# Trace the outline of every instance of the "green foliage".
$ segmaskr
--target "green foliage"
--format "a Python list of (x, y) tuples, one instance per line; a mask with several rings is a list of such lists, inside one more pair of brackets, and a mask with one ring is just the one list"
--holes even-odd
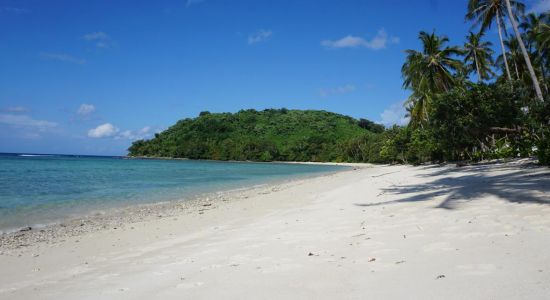
[[(406, 105), (411, 122), (405, 127), (394, 126), (386, 129), (381, 125), (365, 119), (358, 119), (323, 111), (306, 111), (282, 109), (242, 110), (234, 114), (201, 112), (198, 118), (181, 120), (151, 140), (134, 142), (129, 149), (129, 156), (180, 157), (195, 159), (279, 161), (334, 161), (384, 163), (409, 163), (416, 164), (454, 160), (466, 160), (477, 161), (486, 159), (537, 156), (541, 163), (550, 165), (550, 99), (542, 101), (535, 83), (539, 79), (548, 99), (550, 91), (550, 26), (550, 14), (531, 15), (523, 17), (521, 26), (528, 50), (523, 51), (519, 36), (505, 40), (500, 36), (499, 41), (505, 49), (494, 65), (491, 43), (482, 40), (483, 34), (494, 22), (501, 33), (504, 19), (508, 17), (504, 0), (468, 0), (467, 18), (480, 27), (480, 33), (470, 33), (463, 48), (448, 45), (448, 37), (420, 31), (421, 51), (406, 50), (407, 58), (401, 70), (405, 86), (412, 91)], [(482, 81), (496, 76), (495, 84), (470, 83), (468, 75), (474, 71)], [(514, 12), (520, 18), (524, 9), (522, 1), (509, 0)], [(530, 64), (525, 57), (532, 57), (534, 74), (528, 72)]]
[(401, 127), (395, 126), (385, 131), (380, 151), (380, 156), (383, 161), (391, 163), (407, 163), (407, 146), (410, 139), (410, 131), (408, 127)]
[(464, 61), (466, 63), (467, 73), (476, 73), (478, 81), (489, 80), (494, 74), (492, 68), (494, 64), (493, 57), (492, 43), (487, 41), (481, 41), (484, 34), (483, 32), (476, 34), (470, 31), (467, 37), (467, 41), (464, 45), (465, 54)]
[(453, 46), (448, 46), (449, 39), (445, 36), (437, 36), (434, 31), (432, 34), (422, 31), (419, 34), (419, 39), (422, 44), (422, 51), (410, 50), (406, 50), (407, 56), (405, 62), (402, 67), (401, 72), (404, 79), (403, 87), (410, 89), (412, 93), (408, 100), (408, 108), (411, 119), (411, 125), (415, 127), (423, 125), (427, 119), (427, 112), (430, 107), (432, 98), (437, 94), (446, 92), (456, 85), (459, 81), (456, 75), (464, 73), (464, 64), (456, 57), (464, 53), (459, 47)]
[(383, 131), (383, 127), (368, 120), (357, 120), (350, 117), (322, 111), (310, 111), (290, 110), (284, 109), (267, 109), (261, 112), (254, 110), (242, 110), (235, 114), (202, 112), (198, 118), (180, 120), (176, 124), (149, 141), (136, 141), (129, 149), (129, 155), (134, 156), (169, 157), (181, 157), (195, 159), (237, 160), (270, 161), (276, 160), (285, 161), (346, 161), (352, 159), (343, 152), (343, 146), (355, 139), (364, 135)]
[(514, 126), (522, 123), (523, 114), (521, 110), (522, 102), (517, 100), (521, 98), (520, 91), (509, 85), (495, 85), (473, 84), (467, 88), (459, 87), (434, 99), (429, 116), (430, 121), (429, 126), (433, 131), (433, 135), (438, 137), (438, 142), (443, 152), (443, 158), (451, 160), (480, 159), (493, 157), (489, 150), (497, 146), (495, 141), (516, 132)]
[(547, 131), (546, 135), (539, 141), (537, 143), (537, 156), (541, 164), (550, 166), (550, 131)]

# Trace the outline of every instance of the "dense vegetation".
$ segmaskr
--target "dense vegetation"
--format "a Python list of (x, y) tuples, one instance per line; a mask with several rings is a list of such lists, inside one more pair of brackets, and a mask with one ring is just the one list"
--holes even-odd
[[(497, 158), (537, 156), (541, 163), (550, 165), (550, 12), (524, 15), (525, 6), (521, 1), (507, 0), (468, 0), (466, 19), (472, 22), (472, 31), (466, 34), (464, 45), (449, 45), (450, 39), (435, 32), (420, 32), (421, 50), (406, 50), (407, 56), (402, 68), (403, 87), (411, 91), (411, 96), (405, 104), (411, 122), (405, 127), (394, 126), (386, 129), (372, 122), (320, 111), (275, 110), (271, 109), (260, 112), (248, 110), (233, 114), (216, 114), (202, 113), (197, 119), (185, 119), (148, 141), (137, 141), (129, 149), (131, 155), (236, 160), (351, 161), (356, 162), (420, 163), (437, 161), (466, 160), (475, 161)], [(493, 24), (498, 31), (500, 55), (495, 57), (492, 43), (482, 40)], [(509, 34), (507, 28), (513, 28), (513, 34)]]
[(215, 113), (203, 112), (196, 119), (183, 119), (151, 140), (147, 141), (137, 141), (129, 149), (130, 155), (168, 157), (181, 157), (197, 159), (240, 160), (270, 161), (274, 160), (289, 161), (343, 161), (341, 146), (347, 141), (360, 135), (384, 131), (383, 127), (366, 120), (356, 120), (350, 117), (340, 115), (323, 111), (307, 111), (280, 109), (268, 109), (263, 111), (249, 110), (242, 110), (235, 114), (227, 113)]

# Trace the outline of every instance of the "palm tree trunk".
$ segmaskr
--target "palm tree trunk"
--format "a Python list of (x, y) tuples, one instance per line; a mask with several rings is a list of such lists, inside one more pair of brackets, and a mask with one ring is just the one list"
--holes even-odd
[(499, 38), (501, 46), (501, 49), (502, 53), (508, 80), (511, 81), (512, 81), (510, 70), (508, 64), (507, 58), (506, 57), (506, 53), (503, 41), (502, 32), (502, 24), (501, 19), (500, 12), (497, 12), (496, 17), (497, 15), (497, 23)]
[(511, 58), (514, 64), (516, 76), (518, 81), (520, 81), (520, 75), (518, 67), (516, 60), (514, 60), (514, 56), (512, 55), (511, 54)]
[(477, 72), (478, 78), (478, 82), (481, 82), (483, 78), (481, 76), (479, 65), (477, 57), (477, 55), (476, 51), (472, 51), (474, 52), (474, 58)]
[(508, 15), (511, 22), (517, 39), (519, 43), (525, 60), (534, 86), (535, 90), (537, 96), (540, 101), (544, 101), (544, 100), (540, 86), (532, 65), (524, 43), (519, 32), (517, 23), (514, 17), (511, 6), (510, 0), (505, 0), (507, 5)]
[(540, 53), (539, 51), (540, 62), (540, 66), (542, 78), (544, 89), (545, 87), (545, 92), (548, 93), (547, 79), (546, 76), (545, 72), (546, 72), (544, 65), (544, 59)]

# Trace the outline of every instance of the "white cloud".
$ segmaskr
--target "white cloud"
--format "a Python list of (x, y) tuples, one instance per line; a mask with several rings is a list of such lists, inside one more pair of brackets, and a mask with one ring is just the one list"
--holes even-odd
[(141, 133), (146, 134), (150, 132), (151, 128), (150, 126), (147, 126), (143, 128), (140, 130)]
[(90, 104), (84, 104), (81, 104), (77, 111), (77, 114), (83, 116), (89, 115), (89, 114), (93, 113), (96, 109), (94, 105)]
[(355, 91), (355, 86), (350, 84), (346, 84), (348, 85), (340, 86), (335, 88), (323, 89), (320, 90), (319, 93), (321, 97), (327, 97), (333, 95), (346, 94)]
[(189, 7), (195, 4), (196, 4), (206, 1), (204, 0), (187, 0), (186, 7)]
[(42, 120), (38, 120), (34, 119), (27, 115), (0, 114), (0, 124), (5, 124), (17, 128), (29, 128), (36, 129), (40, 131), (45, 131), (52, 128), (56, 127), (58, 123)]
[(533, 4), (533, 6), (530, 11), (532, 12), (539, 13), (544, 13), (550, 11), (550, 0), (539, 0)]
[(380, 123), (386, 126), (398, 125), (402, 126), (408, 124), (409, 120), (409, 117), (406, 117), (407, 112), (404, 106), (404, 101), (396, 103), (391, 105), (383, 111), (380, 115), (381, 119)]
[(322, 40), (321, 45), (327, 48), (365, 48), (374, 50), (378, 50), (386, 48), (389, 44), (395, 44), (399, 43), (399, 37), (388, 36), (387, 32), (382, 27), (377, 33), (371, 40), (367, 40), (363, 38), (350, 35), (337, 40)]
[(5, 108), (1, 110), (3, 111), (13, 113), (22, 113), (29, 112), (30, 110), (29, 108), (22, 106), (10, 106)]
[(113, 42), (111, 38), (104, 32), (98, 31), (100, 32), (93, 32), (82, 36), (82, 40), (83, 39), (90, 42), (94, 42), (96, 47), (101, 48), (111, 48), (114, 43)]
[(269, 40), (269, 39), (272, 35), (272, 31), (271, 30), (267, 30), (261, 29), (256, 32), (248, 36), (248, 44), (250, 45)]
[(151, 128), (150, 126), (146, 126), (142, 128), (143, 129), (133, 131), (131, 130), (126, 130), (122, 132), (115, 137), (115, 139), (120, 139), (137, 140), (144, 139), (148, 138), (152, 136)]
[(40, 56), (43, 59), (48, 60), (52, 60), (77, 64), (81, 64), (81, 65), (86, 63), (85, 59), (76, 58), (72, 56), (66, 54), (46, 53), (41, 53)]
[(95, 128), (89, 130), (88, 133), (88, 137), (94, 138), (98, 138), (111, 137), (115, 135), (119, 132), (118, 128), (109, 123), (105, 123), (105, 124), (100, 125)]

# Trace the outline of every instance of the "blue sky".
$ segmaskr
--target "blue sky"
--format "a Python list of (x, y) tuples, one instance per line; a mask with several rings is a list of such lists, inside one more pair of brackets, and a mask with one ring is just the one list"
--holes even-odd
[[(403, 122), (401, 102), (409, 95), (402, 87), (400, 69), (405, 56), (402, 50), (419, 48), (418, 31), (426, 30), (448, 35), (452, 44), (462, 44), (470, 25), (463, 22), (467, 0), (392, 0), (380, 1), (288, 0), (270, 1), (266, 0), (90, 1), (52, 1), (0, 0), (0, 152), (60, 153), (110, 155), (123, 155), (133, 140), (148, 137), (184, 118), (197, 116), (200, 111), (233, 112), (248, 108), (262, 109), (271, 108), (322, 109), (388, 124)], [(525, 1), (531, 9), (550, 9), (550, 0)], [(489, 33), (487, 37), (495, 42), (496, 34)]]

